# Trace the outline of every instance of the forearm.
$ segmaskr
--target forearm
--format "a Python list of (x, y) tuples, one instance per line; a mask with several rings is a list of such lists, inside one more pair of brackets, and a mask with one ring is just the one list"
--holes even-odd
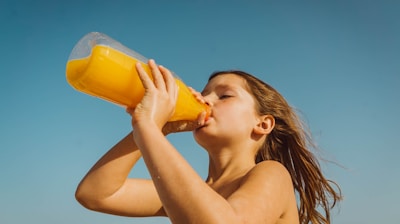
[(127, 178), (132, 168), (140, 158), (141, 154), (136, 145), (133, 139), (132, 133), (130, 133), (114, 146), (93, 166), (83, 179), (79, 185), (76, 192), (76, 197), (79, 201), (86, 200), (100, 200), (108, 197), (117, 191), (123, 184)]
[(135, 138), (142, 152), (144, 160), (153, 180), (165, 210), (173, 223), (235, 223), (234, 218), (234, 211), (227, 201), (207, 185), (204, 181), (187, 162), (180, 154), (167, 140), (160, 131), (155, 128), (151, 130), (148, 126), (134, 133)]

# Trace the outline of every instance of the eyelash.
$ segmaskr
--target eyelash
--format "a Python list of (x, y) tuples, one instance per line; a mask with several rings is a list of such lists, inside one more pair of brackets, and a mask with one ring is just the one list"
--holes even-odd
[(229, 95), (222, 95), (218, 98), (221, 99), (225, 99), (233, 96)]

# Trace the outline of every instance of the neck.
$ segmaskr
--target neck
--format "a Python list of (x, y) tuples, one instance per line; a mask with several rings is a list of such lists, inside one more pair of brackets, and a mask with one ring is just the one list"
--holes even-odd
[(207, 184), (212, 184), (216, 182), (231, 180), (243, 175), (249, 171), (249, 170), (255, 166), (254, 156), (244, 150), (239, 150), (235, 151), (229, 150), (222, 150), (217, 153), (213, 153), (209, 152), (209, 172), (207, 180)]

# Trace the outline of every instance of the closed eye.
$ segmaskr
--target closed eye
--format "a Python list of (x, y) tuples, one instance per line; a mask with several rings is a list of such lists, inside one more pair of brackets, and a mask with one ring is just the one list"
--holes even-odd
[(220, 98), (218, 99), (225, 99), (233, 96), (229, 95), (222, 95), (218, 97)]

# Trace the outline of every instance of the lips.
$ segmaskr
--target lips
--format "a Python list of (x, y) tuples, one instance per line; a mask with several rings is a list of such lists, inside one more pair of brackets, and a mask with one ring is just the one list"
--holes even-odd
[(210, 121), (214, 119), (213, 118), (212, 116), (208, 116), (205, 120), (204, 124), (201, 126), (195, 129), (195, 131), (199, 130), (209, 125)]

